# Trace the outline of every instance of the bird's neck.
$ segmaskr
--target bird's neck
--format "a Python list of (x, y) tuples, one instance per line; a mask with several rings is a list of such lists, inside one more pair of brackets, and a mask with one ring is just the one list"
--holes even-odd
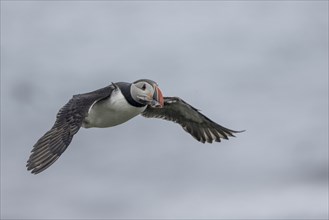
[(146, 105), (141, 103), (140, 103), (133, 99), (132, 95), (131, 94), (131, 85), (133, 84), (129, 83), (117, 83), (117, 85), (120, 89), (123, 95), (129, 104), (135, 107), (143, 107)]

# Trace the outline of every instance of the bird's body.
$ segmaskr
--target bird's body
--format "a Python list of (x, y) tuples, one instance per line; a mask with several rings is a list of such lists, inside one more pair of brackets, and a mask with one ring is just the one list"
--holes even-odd
[(118, 89), (113, 91), (110, 97), (96, 103), (90, 108), (88, 112), (88, 116), (84, 120), (82, 126), (85, 128), (97, 127), (102, 128), (115, 126), (123, 123), (138, 115), (146, 109), (146, 106), (138, 107), (130, 105), (125, 98), (120, 89)]
[(141, 115), (148, 118), (160, 118), (178, 123), (187, 132), (200, 142), (205, 143), (220, 142), (221, 138), (226, 139), (239, 131), (230, 130), (214, 122), (187, 103), (178, 97), (163, 97), (161, 91), (158, 86), (154, 81), (146, 79), (142, 79), (131, 83), (122, 82), (114, 83), (106, 87), (87, 93), (75, 95), (59, 110), (53, 127), (41, 137), (33, 147), (29, 160), (27, 162), (27, 169), (36, 174), (42, 172), (54, 163), (66, 149), (69, 145), (73, 137), (81, 127), (88, 128), (97, 127), (102, 128), (115, 126), (123, 123), (138, 115)]

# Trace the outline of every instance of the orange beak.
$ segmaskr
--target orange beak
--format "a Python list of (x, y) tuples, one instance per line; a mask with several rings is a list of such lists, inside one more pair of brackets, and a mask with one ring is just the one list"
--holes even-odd
[(164, 99), (161, 91), (158, 86), (155, 85), (155, 91), (153, 95), (153, 100), (154, 100), (158, 102), (160, 106), (156, 106), (158, 107), (161, 108), (164, 106)]

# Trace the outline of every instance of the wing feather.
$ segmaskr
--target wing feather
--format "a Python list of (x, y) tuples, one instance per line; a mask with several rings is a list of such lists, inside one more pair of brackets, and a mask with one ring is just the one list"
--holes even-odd
[(56, 120), (54, 124), (51, 129), (44, 134), (37, 142), (33, 147), (31, 154), (27, 162), (27, 170), (31, 170), (32, 173), (36, 174), (41, 172), (46, 169), (55, 162), (66, 149), (72, 140), (73, 136), (77, 133), (81, 126), (84, 119), (87, 115), (90, 108), (94, 103), (110, 96), (115, 86), (111, 85), (104, 88), (88, 93), (83, 94), (75, 95), (69, 100), (69, 102), (62, 107), (57, 114)]
[(183, 129), (191, 135), (197, 140), (203, 143), (207, 142), (211, 143), (214, 141), (219, 142), (223, 139), (228, 139), (228, 137), (234, 137), (233, 133), (244, 132), (242, 131), (235, 131), (224, 127), (218, 124), (210, 119), (204, 115), (197, 109), (190, 105), (180, 98), (176, 97), (164, 97), (164, 104), (163, 108), (154, 108), (149, 105), (142, 114), (144, 117), (151, 118), (159, 118), (167, 120), (172, 121), (181, 125)]

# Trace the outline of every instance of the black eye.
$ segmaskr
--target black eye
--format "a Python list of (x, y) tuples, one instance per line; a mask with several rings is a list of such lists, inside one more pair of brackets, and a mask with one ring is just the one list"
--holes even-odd
[(147, 89), (146, 88), (146, 84), (143, 84), (142, 89), (143, 90)]

